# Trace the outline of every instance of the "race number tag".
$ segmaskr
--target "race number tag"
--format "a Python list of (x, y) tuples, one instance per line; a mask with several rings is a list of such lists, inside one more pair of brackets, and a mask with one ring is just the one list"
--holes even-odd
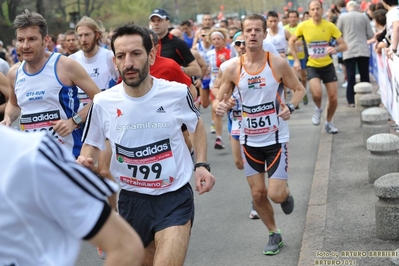
[(57, 121), (61, 119), (59, 110), (53, 110), (51, 111), (47, 111), (38, 113), (28, 114), (22, 114), (20, 120), (20, 127), (21, 131), (30, 132), (34, 132), (43, 131), (47, 132), (50, 136), (55, 137), (59, 142), (63, 144), (64, 142), (60, 136), (53, 130), (53, 125), (49, 122), (53, 121)]
[(242, 119), (242, 114), (240, 110), (232, 110), (231, 113), (232, 124), (231, 133), (232, 136), (239, 136), (240, 134)]
[(129, 148), (116, 144), (116, 160), (125, 166), (119, 168), (121, 174), (119, 178), (122, 182), (135, 187), (152, 188), (165, 188), (171, 186), (175, 178), (176, 170), (177, 167), (174, 160), (169, 138), (140, 147)]
[(269, 134), (278, 131), (278, 118), (276, 112), (275, 105), (274, 107), (274, 102), (269, 102), (260, 105), (252, 106), (247, 106), (243, 105), (242, 108), (243, 115), (242, 116), (242, 125), (244, 128), (244, 134), (249, 135)]
[(317, 42), (313, 42), (309, 43), (308, 48), (308, 53), (310, 57), (315, 58), (321, 58), (326, 57), (328, 53), (327, 54), (328, 43), (324, 41), (319, 41)]

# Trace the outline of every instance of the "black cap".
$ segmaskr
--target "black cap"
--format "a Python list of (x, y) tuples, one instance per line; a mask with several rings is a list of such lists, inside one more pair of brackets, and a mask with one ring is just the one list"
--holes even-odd
[(162, 19), (169, 19), (169, 15), (165, 10), (161, 8), (156, 8), (158, 9), (153, 10), (152, 14), (149, 17), (150, 20), (153, 16), (157, 16)]

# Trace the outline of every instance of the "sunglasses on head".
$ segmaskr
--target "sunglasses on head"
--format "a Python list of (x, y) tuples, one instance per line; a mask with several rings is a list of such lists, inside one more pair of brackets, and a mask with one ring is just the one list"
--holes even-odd
[(242, 43), (245, 47), (245, 41), (243, 40), (238, 40), (233, 43), (237, 46), (241, 46)]

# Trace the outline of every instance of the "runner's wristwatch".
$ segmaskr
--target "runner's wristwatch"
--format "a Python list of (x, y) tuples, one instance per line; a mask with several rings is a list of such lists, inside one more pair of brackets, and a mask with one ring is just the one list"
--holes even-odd
[(287, 103), (286, 106), (288, 107), (291, 114), (294, 112), (295, 108), (295, 106), (291, 103)]
[(210, 172), (211, 172), (210, 165), (210, 164), (202, 162), (198, 163), (197, 162), (194, 166), (194, 169), (192, 170), (196, 171), (196, 168), (200, 167), (204, 167)]
[(73, 122), (77, 125), (79, 125), (77, 126), (81, 125), (83, 121), (81, 116), (77, 114), (76, 115), (72, 117)]

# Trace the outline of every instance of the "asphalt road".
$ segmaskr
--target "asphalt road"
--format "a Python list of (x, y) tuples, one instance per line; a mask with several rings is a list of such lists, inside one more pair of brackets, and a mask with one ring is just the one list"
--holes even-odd
[[(266, 228), (260, 220), (250, 220), (249, 215), (251, 198), (249, 188), (245, 178), (243, 172), (236, 169), (232, 157), (227, 134), (227, 128), (224, 128), (223, 137), (226, 146), (225, 150), (215, 150), (213, 146), (216, 136), (209, 133), (210, 117), (210, 109), (200, 109), (208, 134), (208, 160), (211, 164), (212, 172), (216, 179), (216, 184), (212, 191), (200, 196), (195, 194), (196, 213), (189, 247), (186, 259), (185, 265), (189, 266), (258, 265), (273, 265), (293, 266), (298, 264), (307, 209), (319, 143), (321, 127), (312, 125), (311, 118), (314, 109), (314, 105), (310, 98), (309, 104), (305, 106), (301, 104), (300, 109), (295, 111), (289, 123), (291, 136), (289, 147), (289, 185), (295, 199), (295, 208), (292, 214), (286, 216), (278, 205), (274, 205), (276, 223), (283, 235), (284, 246), (276, 256), (265, 256), (262, 252), (264, 246), (268, 241), (268, 233)], [(102, 265), (103, 261), (97, 256), (95, 248), (84, 242), (77, 266), (84, 266)]]

